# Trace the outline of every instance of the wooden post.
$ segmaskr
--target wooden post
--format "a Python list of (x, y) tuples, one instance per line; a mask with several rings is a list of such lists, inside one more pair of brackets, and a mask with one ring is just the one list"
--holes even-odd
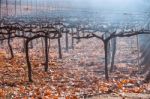
[(1, 11), (2, 7), (2, 2), (1, 1), (3, 0), (0, 0), (0, 20), (2, 17), (2, 9)]
[(104, 42), (104, 46), (105, 56), (105, 78), (108, 82), (109, 79), (108, 70), (108, 60), (107, 62), (108, 58), (108, 52), (107, 54), (108, 46), (108, 41), (106, 40), (104, 41), (102, 42)]
[(66, 40), (66, 50), (68, 53), (68, 33), (66, 31), (65, 36), (65, 40), (66, 38), (65, 42)]
[(58, 48), (59, 58), (62, 59), (62, 58), (61, 45), (60, 38), (58, 38)]
[(22, 17), (22, 5), (21, 0), (20, 1), (20, 14)]
[(17, 13), (17, 7), (16, 0), (15, 1), (15, 17)]
[(8, 0), (6, 0), (6, 16), (8, 16)]
[(11, 56), (10, 60), (11, 59), (14, 58), (13, 50), (10, 42), (11, 38), (10, 40), (11, 34), (9, 31), (8, 40), (8, 44)]
[(25, 49), (26, 53), (26, 60), (28, 68), (28, 76), (29, 82), (32, 82), (32, 69), (31, 64), (29, 58), (29, 50), (28, 46), (29, 42), (27, 39), (25, 43), (25, 47), (26, 51)]
[(72, 38), (71, 36), (72, 42), (70, 43), (73, 43), (71, 45), (73, 50), (74, 48), (74, 43), (73, 32), (73, 28), (71, 28), (72, 36), (71, 34)]
[(49, 58), (48, 47), (48, 40), (47, 36), (48, 34), (46, 32), (45, 43), (45, 72), (49, 71), (48, 70), (48, 62)]
[(110, 71), (111, 73), (114, 69), (115, 56), (116, 52), (116, 38), (111, 39), (113, 40), (111, 44), (112, 46), (111, 61), (111, 64)]
[(138, 50), (137, 55), (138, 57), (137, 62), (138, 68), (140, 65), (140, 53), (139, 40), (139, 36), (137, 34), (137, 52)]

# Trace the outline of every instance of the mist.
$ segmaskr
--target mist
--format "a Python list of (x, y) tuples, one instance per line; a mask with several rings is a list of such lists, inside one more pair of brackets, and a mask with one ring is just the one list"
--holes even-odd
[(149, 4), (147, 2), (149, 1), (143, 0), (73, 0), (75, 1), (70, 1), (72, 4), (72, 6), (80, 8), (95, 9), (110, 10), (117, 10), (132, 11), (144, 11), (144, 9), (148, 7)]

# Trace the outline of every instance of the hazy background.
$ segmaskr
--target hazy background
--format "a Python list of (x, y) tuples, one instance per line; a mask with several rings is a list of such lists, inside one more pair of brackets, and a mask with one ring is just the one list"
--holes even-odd
[(99, 9), (112, 10), (117, 10), (132, 11), (145, 11), (145, 8), (149, 8), (148, 7), (150, 4), (149, 0), (68, 0), (66, 1), (70, 1), (70, 2), (72, 5), (72, 7), (83, 8)]

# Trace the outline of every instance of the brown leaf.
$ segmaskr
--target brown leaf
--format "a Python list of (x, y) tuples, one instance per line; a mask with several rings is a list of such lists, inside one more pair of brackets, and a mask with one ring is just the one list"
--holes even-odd
[(5, 95), (5, 93), (3, 89), (0, 89), (0, 97), (4, 97)]

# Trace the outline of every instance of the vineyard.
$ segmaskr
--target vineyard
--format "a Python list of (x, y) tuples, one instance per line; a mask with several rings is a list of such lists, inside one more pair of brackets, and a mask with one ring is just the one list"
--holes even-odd
[[(150, 44), (149, 45), (150, 38), (150, 22), (148, 9), (150, 8), (148, 4), (150, 2), (145, 0), (133, 4), (129, 1), (123, 4), (130, 7), (130, 9), (120, 7), (119, 11), (115, 9), (116, 5), (121, 5), (118, 0), (109, 0), (113, 3), (107, 5), (109, 6), (98, 5), (95, 3), (109, 3), (95, 0), (91, 2), (87, 1), (85, 5), (81, 4), (86, 2), (83, 0), (79, 1), (77, 0), (73, 1), (63, 0), (65, 1), (57, 0), (0, 0), (0, 99), (75, 99), (150, 99), (150, 50), (149, 52)], [(142, 8), (137, 8), (133, 10), (133, 5), (142, 5), (146, 5)], [(110, 9), (106, 9), (106, 8), (111, 5)]]

